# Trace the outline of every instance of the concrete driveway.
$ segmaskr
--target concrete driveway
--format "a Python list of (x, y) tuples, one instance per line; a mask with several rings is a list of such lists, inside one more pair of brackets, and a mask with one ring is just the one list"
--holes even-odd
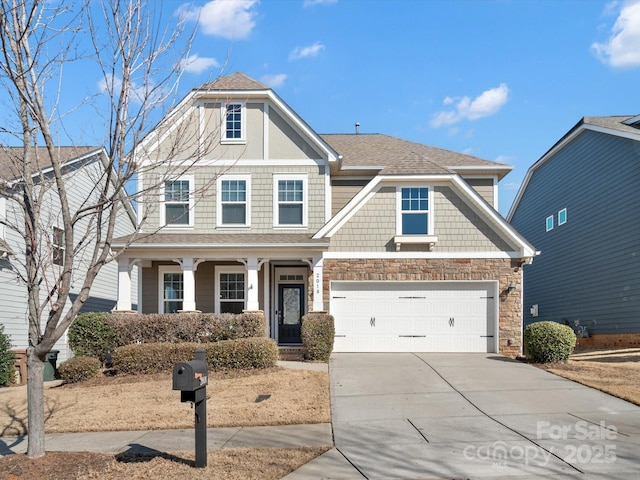
[(351, 464), (343, 462), (340, 469), (325, 470), (322, 476), (329, 478), (407, 479), (426, 478), (540, 478), (546, 476), (557, 478), (581, 478), (640, 479), (640, 407), (513, 360), (494, 354), (399, 354), (333, 354), (330, 363), (332, 418), (335, 446), (333, 461), (338, 466), (338, 452)]

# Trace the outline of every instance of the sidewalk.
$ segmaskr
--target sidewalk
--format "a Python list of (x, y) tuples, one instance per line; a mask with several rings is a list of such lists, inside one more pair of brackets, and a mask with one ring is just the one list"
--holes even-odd
[[(139, 453), (157, 451), (163, 452), (195, 450), (195, 429), (178, 429), (176, 430), (131, 431), (73, 433), (47, 434), (45, 440), (48, 451), (86, 451), (110, 453)], [(207, 429), (207, 446), (209, 450), (240, 447), (291, 448), (309, 446), (333, 445), (332, 431), (330, 422), (321, 424), (274, 426), (216, 428)], [(27, 452), (27, 435), (17, 437), (0, 437), (0, 456)]]

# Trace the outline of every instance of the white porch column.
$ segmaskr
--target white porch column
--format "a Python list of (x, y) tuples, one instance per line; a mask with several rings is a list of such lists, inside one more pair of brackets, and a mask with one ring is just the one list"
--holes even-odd
[(313, 257), (313, 307), (312, 311), (324, 311), (323, 292), (323, 261), (322, 257)]
[(257, 257), (248, 257), (246, 266), (247, 270), (247, 310), (259, 310), (258, 285), (258, 274), (260, 266)]
[(116, 310), (121, 311), (131, 311), (132, 307), (131, 296), (131, 269), (132, 267), (128, 257), (119, 257), (117, 261), (118, 263), (118, 278), (117, 301)]
[(266, 319), (266, 336), (272, 338), (276, 337), (271, 335), (271, 306), (270, 302), (271, 296), (270, 273), (270, 264), (269, 260), (263, 260), (264, 273), (263, 274), (263, 309)]
[(196, 311), (195, 292), (195, 284), (194, 263), (192, 257), (183, 257), (182, 262), (184, 296), (183, 301), (183, 311)]

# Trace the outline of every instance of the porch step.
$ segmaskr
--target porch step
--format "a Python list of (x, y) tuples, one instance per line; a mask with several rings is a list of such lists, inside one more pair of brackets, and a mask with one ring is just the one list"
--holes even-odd
[(279, 346), (279, 356), (280, 360), (287, 361), (300, 361), (304, 360), (304, 346)]

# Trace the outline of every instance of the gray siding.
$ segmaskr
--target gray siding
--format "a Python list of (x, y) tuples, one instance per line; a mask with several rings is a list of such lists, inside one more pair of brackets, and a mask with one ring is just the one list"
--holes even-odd
[[(516, 250), (509, 245), (449, 187), (437, 185), (434, 189), (434, 233), (439, 240), (432, 250), (436, 252), (500, 252)], [(372, 198), (354, 214), (352, 218), (332, 237), (330, 251), (385, 252), (397, 251), (393, 240), (396, 233), (396, 218), (397, 210), (395, 186), (385, 186), (380, 188)], [(402, 245), (402, 251), (426, 251), (425, 245)]]
[[(594, 320), (597, 324), (588, 330), (592, 333), (640, 333), (640, 209), (640, 163), (638, 159), (640, 144), (632, 140), (588, 131), (583, 133), (534, 172), (512, 218), (512, 223), (541, 253), (532, 264), (524, 268), (524, 320), (526, 325), (534, 321), (552, 320), (564, 323), (579, 320), (582, 326)], [(567, 224), (558, 225), (558, 211), (567, 208)], [(545, 218), (554, 216), (554, 229), (545, 232)], [(539, 316), (533, 318), (529, 310), (533, 304), (539, 305)]]
[(346, 205), (368, 182), (367, 180), (332, 180), (332, 215), (334, 215)]
[(494, 201), (494, 186), (493, 179), (487, 178), (464, 178), (465, 181), (490, 205), (495, 208)]

